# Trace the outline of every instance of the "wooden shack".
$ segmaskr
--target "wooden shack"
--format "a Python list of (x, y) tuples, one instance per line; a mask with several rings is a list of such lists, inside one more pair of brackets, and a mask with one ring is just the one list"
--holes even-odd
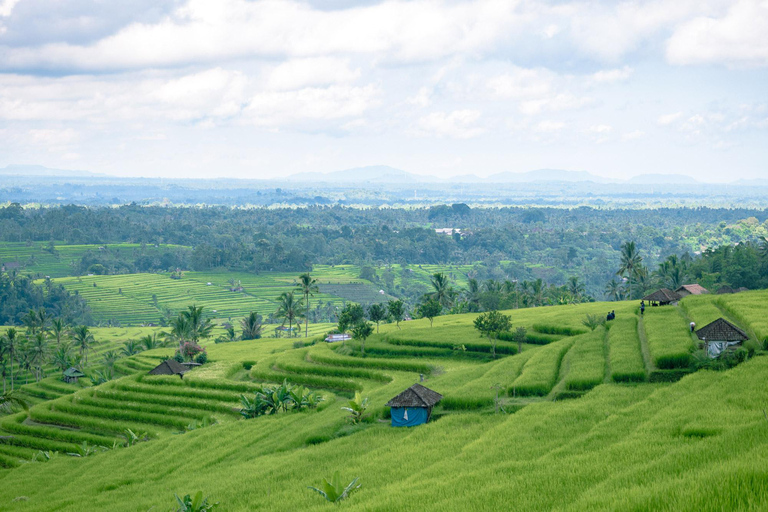
[(652, 306), (661, 306), (675, 303), (682, 298), (679, 294), (666, 288), (662, 288), (642, 298), (643, 301), (648, 302)]
[(180, 363), (173, 359), (169, 359), (164, 361), (154, 368), (147, 373), (150, 375), (178, 375), (183, 379), (183, 374), (190, 370)]
[(415, 384), (387, 402), (386, 406), (391, 408), (391, 425), (394, 427), (408, 427), (423, 424), (428, 422), (431, 416), (432, 409), (443, 397), (442, 395), (417, 383)]
[(63, 372), (63, 376), (62, 378), (64, 382), (69, 383), (77, 383), (79, 378), (86, 377), (84, 373), (76, 368), (71, 367)]
[(710, 358), (717, 358), (728, 349), (732, 349), (749, 339), (748, 335), (741, 329), (723, 318), (720, 318), (696, 331), (696, 335), (704, 344)]
[(698, 284), (687, 284), (681, 286), (674, 291), (682, 297), (690, 295), (696, 295), (709, 294), (709, 291), (705, 288)]

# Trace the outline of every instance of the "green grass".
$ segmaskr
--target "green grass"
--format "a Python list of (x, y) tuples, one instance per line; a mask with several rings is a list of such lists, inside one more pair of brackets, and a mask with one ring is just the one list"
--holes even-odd
[(637, 317), (629, 317), (613, 320), (608, 334), (609, 344), (609, 356), (611, 372), (611, 378), (616, 382), (641, 382), (646, 380), (646, 373), (637, 328)]
[(690, 354), (693, 348), (693, 344), (688, 323), (675, 306), (661, 306), (663, 307), (647, 308), (643, 320), (645, 330), (649, 345), (651, 356), (656, 367), (664, 369), (687, 368), (690, 364)]
[[(473, 335), (472, 314), (438, 318), (431, 331), (423, 321), (404, 322), (400, 338), (418, 341), (425, 346), (399, 345), (386, 341), (397, 329), (389, 325), (366, 343), (366, 353), (377, 347), (380, 353), (361, 358), (355, 343), (293, 347), (293, 339), (267, 339), (209, 346), (210, 363), (187, 374), (184, 379), (136, 374), (32, 406), (29, 421), (22, 414), (0, 418), (0, 436), (14, 435), (0, 445), (0, 496), (0, 511), (82, 510), (82, 502), (97, 510), (171, 510), (174, 495), (202, 491), (227, 510), (329, 510), (329, 506), (305, 488), (338, 470), (347, 481), (359, 476), (364, 487), (340, 507), (358, 510), (665, 510), (762, 510), (768, 507), (768, 435), (763, 410), (768, 402), (768, 358), (758, 357), (726, 372), (699, 371), (673, 383), (613, 384), (644, 373), (635, 315), (636, 303), (597, 304), (512, 311), (514, 325), (558, 325), (576, 329), (585, 314), (616, 308), (617, 316), (606, 336), (602, 328), (542, 345), (525, 344), (523, 353), (490, 360), (485, 353), (461, 355), (438, 345)], [(259, 383), (285, 380), (316, 388), (326, 399), (317, 410), (244, 420), (236, 412), (239, 394), (251, 392)], [(421, 378), (424, 384), (445, 396), (430, 424), (410, 429), (393, 429), (386, 422), (385, 402)], [(653, 358), (681, 352), (682, 343), (669, 335), (680, 329), (691, 343), (682, 314), (672, 307), (647, 309), (644, 321)], [(72, 451), (82, 440), (111, 447), (125, 428), (149, 432), (154, 440), (81, 458), (58, 456), (45, 463), (22, 463), (38, 450)], [(341, 408), (354, 390), (369, 398), (371, 418), (359, 428), (348, 425)], [(493, 396), (497, 387), (516, 391), (501, 401), (510, 414), (493, 414)], [(210, 417), (216, 423), (178, 435), (187, 425)], [(546, 400), (549, 393), (579, 393), (579, 400)], [(746, 328), (761, 320), (754, 314), (744, 315)], [(59, 384), (47, 383), (39, 388), (59, 391)], [(147, 366), (150, 360), (145, 356), (132, 364)]]

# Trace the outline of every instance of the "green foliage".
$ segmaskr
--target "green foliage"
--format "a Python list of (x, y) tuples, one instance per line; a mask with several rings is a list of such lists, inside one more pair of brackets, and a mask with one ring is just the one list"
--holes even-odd
[(338, 330), (343, 333), (364, 321), (365, 317), (365, 313), (363, 307), (359, 304), (348, 303), (339, 314), (338, 321)]
[(434, 318), (440, 314), (443, 308), (442, 304), (437, 300), (433, 298), (428, 298), (417, 305), (416, 313), (419, 317), (428, 319), (431, 327), (432, 327)]
[(492, 350), (492, 356), (496, 358), (496, 343), (500, 334), (510, 332), (512, 325), (511, 316), (502, 314), (498, 311), (491, 311), (481, 314), (474, 319), (474, 326), (482, 335), (486, 336), (491, 344)]
[(359, 477), (353, 479), (350, 483), (345, 486), (342, 484), (339, 471), (335, 471), (330, 482), (324, 478), (322, 483), (321, 488), (311, 487), (308, 488), (323, 496), (328, 502), (336, 503), (349, 497), (352, 493), (360, 488), (362, 484), (358, 484)]
[(594, 331), (598, 327), (605, 324), (605, 318), (602, 317), (596, 314), (587, 314), (582, 320), (582, 324), (586, 326), (590, 331)]
[(567, 356), (568, 360), (568, 371), (565, 377), (565, 386), (567, 390), (578, 391), (588, 390), (603, 382), (605, 375), (605, 367), (606, 355), (604, 349), (604, 342), (605, 330), (599, 330), (573, 339), (574, 343)]
[(387, 303), (387, 311), (390, 318), (395, 322), (398, 329), (400, 329), (400, 323), (403, 319), (406, 313), (405, 306), (402, 300), (392, 300)]
[(693, 342), (689, 330), (688, 322), (679, 312), (677, 308), (670, 306), (648, 308), (643, 318), (644, 327), (647, 338), (651, 356), (655, 365), (660, 369), (688, 368), (691, 360), (690, 354), (693, 348)]
[(208, 512), (215, 509), (219, 504), (218, 502), (210, 504), (208, 502), (208, 497), (203, 498), (202, 491), (198, 491), (193, 498), (188, 494), (182, 498), (175, 494), (174, 495), (178, 505), (177, 512)]
[(293, 385), (285, 381), (281, 384), (274, 386), (264, 386), (256, 389), (253, 399), (244, 395), (240, 396), (241, 405), (240, 414), (247, 419), (255, 418), (264, 415), (274, 415), (281, 411), (286, 412), (290, 410), (302, 411), (302, 409), (315, 408), (323, 400), (322, 396), (318, 395), (304, 387)]
[(637, 328), (637, 317), (615, 319), (608, 334), (609, 338), (609, 357), (611, 368), (611, 379), (616, 382), (641, 382), (646, 380), (646, 375)]
[(356, 392), (354, 399), (348, 401), (348, 406), (340, 408), (350, 413), (348, 417), (351, 423), (356, 424), (361, 423), (365, 416), (369, 403), (369, 397), (364, 398), (360, 392)]

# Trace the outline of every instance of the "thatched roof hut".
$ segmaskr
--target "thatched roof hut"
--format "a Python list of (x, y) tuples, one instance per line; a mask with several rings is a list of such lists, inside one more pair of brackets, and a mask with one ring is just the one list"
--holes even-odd
[(662, 288), (642, 298), (643, 301), (649, 302), (652, 306), (659, 305), (666, 305), (675, 302), (679, 301), (682, 297), (677, 293), (673, 291), (666, 288)]
[(63, 378), (64, 382), (69, 383), (77, 383), (78, 379), (86, 376), (83, 372), (76, 368), (71, 367), (63, 372)]
[(404, 391), (386, 403), (386, 406), (391, 408), (392, 426), (416, 426), (427, 422), (430, 418), (432, 409), (443, 397), (442, 395), (417, 383)]
[(721, 287), (714, 293), (719, 294), (730, 294), (735, 293), (735, 290), (729, 286), (725, 285)]
[(709, 294), (709, 291), (705, 288), (698, 284), (687, 284), (680, 287), (674, 291), (682, 297), (689, 295), (696, 295)]
[(727, 349), (740, 344), (749, 339), (747, 333), (724, 318), (720, 318), (696, 331), (697, 337), (705, 343), (709, 357), (713, 358), (717, 357)]
[(187, 368), (175, 360), (173, 359), (168, 359), (159, 364), (159, 365), (148, 372), (149, 375), (178, 375), (183, 378), (183, 374), (187, 372), (189, 368)]

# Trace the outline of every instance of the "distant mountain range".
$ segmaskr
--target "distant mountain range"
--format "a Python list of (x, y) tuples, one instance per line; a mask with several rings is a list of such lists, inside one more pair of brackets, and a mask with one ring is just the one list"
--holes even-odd
[[(586, 171), (574, 171), (558, 169), (541, 169), (524, 172), (515, 172), (509, 171), (497, 173), (484, 178), (471, 174), (444, 178), (414, 173), (384, 165), (360, 167), (325, 173), (317, 172), (306, 172), (290, 175), (284, 178), (258, 181), (302, 183), (351, 184), (361, 185), (368, 184), (380, 184), (405, 185), (414, 183), (445, 184), (459, 183), (464, 184), (485, 184), (544, 183), (548, 182), (567, 183), (581, 183), (643, 185), (687, 185), (706, 184), (686, 175), (650, 173), (636, 176), (627, 180), (606, 178)], [(48, 168), (40, 165), (23, 165), (13, 164), (0, 169), (0, 176), (87, 178), (111, 178), (120, 179), (110, 175), (81, 170), (69, 170)], [(768, 187), (768, 179), (737, 180), (729, 184), (734, 186), (757, 187)]]

